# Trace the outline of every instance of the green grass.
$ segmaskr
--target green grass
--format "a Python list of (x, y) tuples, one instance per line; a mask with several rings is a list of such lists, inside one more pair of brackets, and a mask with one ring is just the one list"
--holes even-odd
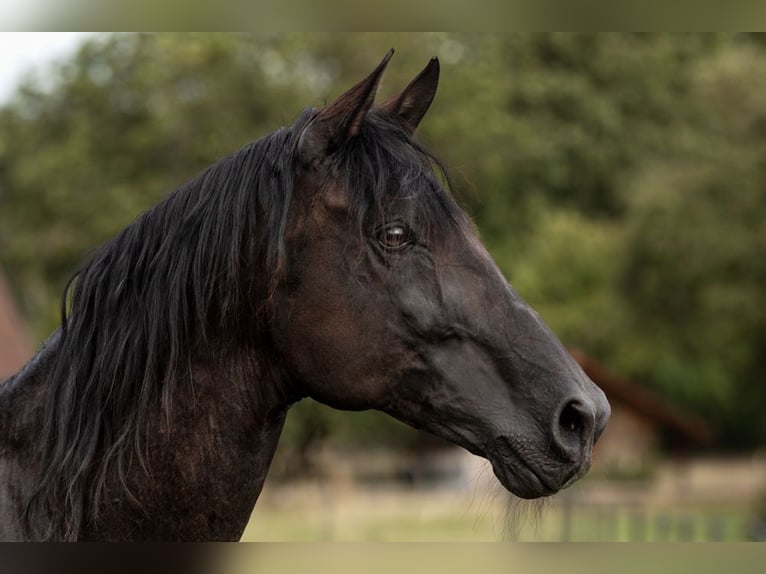
[(498, 541), (505, 540), (538, 541), (702, 541), (707, 540), (740, 541), (745, 539), (750, 510), (740, 507), (637, 508), (623, 507), (602, 508), (578, 507), (570, 508), (568, 528), (565, 524), (566, 511), (560, 501), (554, 500), (539, 513), (531, 512), (520, 520), (515, 534), (505, 525), (508, 521), (507, 502), (503, 497), (479, 499), (469, 496), (462, 497), (453, 493), (417, 493), (410, 491), (398, 493), (388, 492), (347, 492), (343, 494), (320, 492), (313, 497), (286, 495), (262, 501), (256, 508), (242, 540), (279, 541)]

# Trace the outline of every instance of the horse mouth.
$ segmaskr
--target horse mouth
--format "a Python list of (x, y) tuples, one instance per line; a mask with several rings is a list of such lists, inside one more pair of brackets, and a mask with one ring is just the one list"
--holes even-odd
[(494, 474), (503, 486), (514, 495), (526, 499), (531, 499), (550, 496), (569, 486), (585, 473), (583, 468), (556, 469), (555, 473), (552, 469), (545, 470), (534, 465), (533, 462), (514, 449), (510, 448), (510, 441), (502, 437), (499, 445), (490, 458)]
[(551, 485), (550, 479), (543, 476), (541, 472), (537, 472), (519, 458), (514, 460), (492, 461), (493, 472), (503, 486), (514, 495), (526, 499), (533, 499), (553, 495), (561, 489)]

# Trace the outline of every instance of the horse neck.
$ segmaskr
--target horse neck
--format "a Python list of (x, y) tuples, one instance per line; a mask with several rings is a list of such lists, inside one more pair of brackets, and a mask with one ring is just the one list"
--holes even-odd
[[(173, 402), (165, 416), (153, 426), (156, 430), (148, 464), (153, 480), (146, 482), (140, 474), (134, 480), (136, 495), (150, 515), (154, 509), (165, 515), (160, 524), (148, 526), (140, 535), (146, 539), (237, 540), (245, 527), (262, 487), (277, 445), (290, 401), (283, 389), (284, 379), (280, 369), (260, 350), (212, 346), (193, 367), (188, 381), (180, 381)], [(175, 513), (176, 517), (169, 523), (166, 517)]]
[[(243, 531), (262, 487), (276, 447), (292, 397), (287, 391), (286, 378), (270, 351), (221, 341), (212, 343), (197, 355), (184, 380), (175, 381), (176, 391), (166, 409), (157, 408), (157, 414), (146, 426), (146, 470), (135, 464), (127, 478), (130, 493), (141, 503), (139, 507), (126, 492), (110, 487), (108, 502), (101, 507), (99, 523), (83, 527), (80, 535), (83, 540), (237, 540)], [(40, 469), (29, 475), (40, 445), (34, 444), (42, 426), (46, 393), (46, 378), (58, 349), (58, 331), (30, 363), (12, 379), (0, 386), (0, 423), (5, 439), (0, 440), (0, 471), (5, 463), (17, 484), (35, 485)], [(29, 493), (19, 493), (12, 512), (18, 515)], [(13, 444), (6, 444), (14, 435), (19, 439)]]
[(111, 517), (102, 514), (98, 530), (83, 532), (83, 539), (203, 540), (238, 540), (244, 530), (263, 485), (282, 430), (290, 399), (285, 390), (285, 376), (272, 354), (261, 348), (221, 341), (212, 342), (198, 353), (187, 379), (176, 381), (176, 391), (168, 407), (148, 428), (148, 466), (150, 477), (137, 468), (129, 482), (130, 490), (141, 503), (142, 510), (123, 497)]
[(38, 444), (28, 444), (37, 439), (43, 421), (45, 394), (45, 375), (49, 370), (57, 352), (60, 335), (60, 330), (56, 330), (42, 346), (33, 358), (17, 373), (5, 381), (0, 381), (0, 438), (7, 454), (15, 446), (29, 450), (38, 449)]
[(40, 437), (44, 421), (46, 389), (45, 375), (49, 371), (57, 349), (60, 333), (58, 329), (43, 345), (36, 355), (15, 375), (0, 384), (0, 540), (23, 540), (25, 535), (22, 525), (21, 516), (27, 501), (39, 479), (40, 470), (38, 456), (41, 448)]

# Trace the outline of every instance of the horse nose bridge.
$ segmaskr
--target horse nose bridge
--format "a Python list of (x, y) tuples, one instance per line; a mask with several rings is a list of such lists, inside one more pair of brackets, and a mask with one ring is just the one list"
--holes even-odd
[[(611, 408), (602, 390), (594, 384), (536, 311), (522, 298), (506, 280), (494, 262), (488, 255), (484, 259), (488, 273), (481, 282), (481, 300), (484, 313), (480, 313), (484, 319), (474, 318), (477, 331), (482, 332), (503, 378), (513, 386), (527, 387), (530, 380), (545, 387), (544, 392), (535, 392), (536, 411), (541, 414), (541, 423), (545, 425), (544, 418), (552, 416), (553, 441), (573, 460), (587, 458), (593, 445), (602, 433), (610, 417)], [(529, 393), (531, 388), (523, 388), (522, 393)]]

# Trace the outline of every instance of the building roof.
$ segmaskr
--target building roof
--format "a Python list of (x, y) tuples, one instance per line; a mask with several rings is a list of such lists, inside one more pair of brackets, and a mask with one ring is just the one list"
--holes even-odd
[(656, 392), (620, 377), (580, 350), (570, 350), (571, 354), (589, 377), (603, 390), (610, 402), (619, 402), (637, 411), (641, 414), (657, 423), (671, 434), (675, 446), (710, 446), (714, 444), (716, 435), (715, 430), (707, 423), (697, 417), (684, 412), (669, 403)]
[(16, 373), (29, 359), (32, 355), (33, 351), (25, 332), (24, 325), (9, 287), (1, 270), (0, 271), (0, 381)]

